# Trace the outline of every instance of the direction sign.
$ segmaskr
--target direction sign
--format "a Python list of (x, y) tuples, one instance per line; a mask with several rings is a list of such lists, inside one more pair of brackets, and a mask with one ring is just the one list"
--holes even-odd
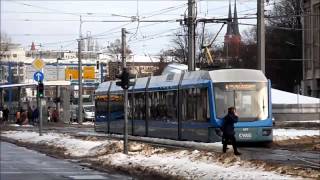
[(36, 58), (32, 63), (33, 67), (37, 70), (41, 70), (45, 65), (45, 62), (41, 59), (40, 58)]
[(43, 81), (44, 77), (44, 74), (43, 73), (38, 71), (39, 72), (35, 72), (33, 77), (35, 81), (39, 81), (37, 82)]

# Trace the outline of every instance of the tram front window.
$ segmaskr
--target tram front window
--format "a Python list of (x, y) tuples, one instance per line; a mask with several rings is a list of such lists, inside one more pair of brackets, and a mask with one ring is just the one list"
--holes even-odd
[(227, 109), (232, 106), (236, 107), (237, 111), (239, 115), (239, 121), (247, 121), (262, 120), (268, 118), (268, 98), (267, 83), (214, 83), (215, 95), (215, 101), (217, 118), (223, 118), (227, 113)]

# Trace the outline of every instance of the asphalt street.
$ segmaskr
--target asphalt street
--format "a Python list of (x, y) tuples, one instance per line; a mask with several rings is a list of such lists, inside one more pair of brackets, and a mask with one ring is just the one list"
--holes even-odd
[(1, 152), (0, 160), (0, 180), (57, 180), (72, 179), (77, 180), (82, 179), (90, 180), (97, 179), (107, 179), (118, 180), (131, 179), (133, 178), (124, 175), (104, 172), (99, 172), (69, 161), (67, 160), (63, 160), (50, 157), (32, 150), (17, 146), (13, 144), (0, 141), (0, 154)]

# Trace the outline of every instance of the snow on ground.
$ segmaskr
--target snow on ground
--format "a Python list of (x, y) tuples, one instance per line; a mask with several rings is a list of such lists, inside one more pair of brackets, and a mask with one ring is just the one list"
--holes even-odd
[[(94, 122), (88, 122), (90, 121), (86, 122), (83, 122), (81, 125), (93, 126), (94, 126)], [(80, 125), (79, 123), (75, 122), (70, 123), (73, 125)]]
[(111, 144), (114, 141), (88, 141), (77, 139), (75, 139), (67, 135), (63, 134), (51, 133), (43, 134), (43, 136), (39, 136), (39, 134), (35, 132), (19, 131), (6, 131), (8, 132), (4, 132), (0, 135), (2, 136), (16, 140), (29, 143), (50, 145), (66, 149), (66, 154), (76, 157), (87, 156), (92, 156), (106, 152), (104, 146)]
[(88, 122), (90, 121), (86, 122), (83, 122), (82, 125), (87, 125), (94, 126), (94, 122)]
[[(131, 154), (127, 155), (120, 153), (98, 157), (99, 160), (116, 167), (120, 167), (129, 169), (139, 167), (139, 169), (161, 171), (161, 173), (176, 176), (183, 177), (186, 179), (294, 179), (294, 178), (287, 176), (275, 174), (274, 172), (268, 172), (254, 167), (250, 167), (248, 164), (244, 164), (236, 163), (233, 165), (224, 165), (215, 161), (214, 159), (201, 154), (196, 150), (191, 153), (184, 151), (180, 151), (175, 153), (171, 153), (155, 154), (149, 156), (139, 155), (135, 155)], [(207, 157), (209, 160), (200, 159), (196, 159), (197, 156)]]
[[(261, 169), (255, 167), (249, 163), (246, 163), (240, 160), (240, 158), (235, 156), (230, 153), (225, 154), (225, 158), (230, 159), (228, 164), (224, 164), (218, 161), (218, 157), (213, 153), (204, 153), (196, 150), (192, 151), (182, 150), (169, 152), (161, 148), (148, 148), (141, 144), (135, 143), (129, 148), (130, 150), (129, 155), (125, 155), (116, 151), (111, 152), (105, 150), (112, 148), (115, 146), (121, 147), (122, 142), (120, 141), (109, 140), (99, 141), (90, 141), (72, 138), (71, 136), (55, 133), (48, 133), (41, 136), (34, 132), (20, 131), (8, 131), (2, 132), (1, 136), (29, 143), (50, 145), (67, 149), (68, 154), (72, 156), (87, 156), (101, 155), (99, 157), (92, 157), (92, 159), (107, 165), (131, 170), (135, 168), (152, 172), (156, 172), (160, 174), (164, 174), (181, 177), (188, 179), (273, 179), (294, 179), (293, 177), (279, 174)], [(101, 152), (105, 152), (106, 155), (102, 155)]]
[(300, 137), (307, 136), (311, 137), (314, 136), (320, 136), (320, 130), (306, 130), (288, 129), (274, 129), (273, 132), (273, 139), (274, 141), (278, 141), (292, 139), (299, 139)]
[(272, 89), (271, 92), (272, 104), (298, 104), (298, 98), (299, 100), (299, 104), (320, 104), (320, 100), (319, 98), (315, 98), (301, 95), (299, 95), (299, 99), (297, 95), (298, 94), (290, 93), (288, 92), (275, 89)]
[(320, 123), (320, 120), (302, 120), (300, 121), (282, 121), (285, 123)]
[(27, 124), (25, 125), (13, 124), (9, 124), (9, 126), (16, 127), (35, 127), (32, 125)]

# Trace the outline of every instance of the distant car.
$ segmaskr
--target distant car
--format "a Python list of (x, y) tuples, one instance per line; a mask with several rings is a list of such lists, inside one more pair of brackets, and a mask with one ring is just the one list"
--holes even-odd
[[(95, 114), (94, 105), (83, 105), (82, 114), (83, 112), (83, 120), (86, 121), (94, 121), (95, 117)], [(78, 122), (77, 121), (79, 120), (77, 119), (78, 113), (77, 115), (78, 111), (78, 107), (74, 106), (71, 111), (71, 115), (72, 121)]]
[(83, 117), (85, 121), (94, 121), (95, 116), (95, 112), (94, 107), (96, 106), (92, 105), (84, 105), (83, 108)]

